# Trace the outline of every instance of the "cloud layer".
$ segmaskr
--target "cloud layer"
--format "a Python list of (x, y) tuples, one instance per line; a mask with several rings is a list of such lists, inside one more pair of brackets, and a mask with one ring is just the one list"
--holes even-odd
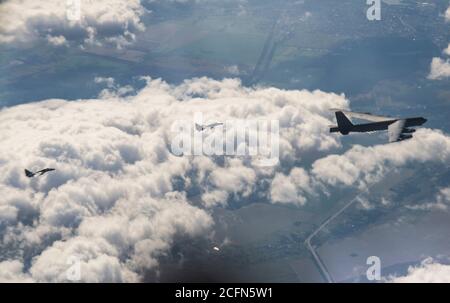
[[(0, 165), (4, 173), (0, 178), (0, 187), (2, 192), (0, 234), (1, 243), (0, 278), (9, 281), (67, 281), (68, 259), (77, 258), (81, 261), (81, 281), (139, 281), (145, 271), (155, 269), (158, 264), (158, 257), (169, 251), (174, 237), (209, 237), (213, 223), (208, 208), (217, 205), (226, 206), (229, 199), (244, 200), (256, 192), (262, 179), (272, 178), (274, 168), (262, 169), (255, 167), (245, 159), (235, 157), (227, 158), (223, 161), (210, 157), (176, 157), (170, 151), (170, 142), (176, 134), (171, 131), (171, 126), (177, 119), (192, 121), (196, 112), (203, 112), (205, 120), (248, 119), (279, 119), (282, 129), (282, 144), (286, 152), (281, 156), (283, 164), (310, 152), (336, 149), (341, 143), (328, 134), (326, 126), (331, 123), (328, 108), (348, 105), (343, 96), (320, 92), (286, 91), (272, 88), (250, 89), (241, 86), (238, 80), (215, 81), (205, 78), (189, 80), (178, 86), (171, 86), (161, 81), (148, 79), (146, 87), (135, 93), (114, 85), (113, 79), (96, 79), (107, 86), (100, 99), (75, 101), (51, 100), (4, 109), (0, 113), (1, 134)], [(24, 176), (23, 168), (35, 169), (54, 166), (56, 171), (39, 178), (29, 179)]]
[[(73, 101), (49, 100), (3, 109), (0, 113), (1, 142), (0, 155), (0, 189), (2, 196), (0, 203), (0, 256), (0, 279), (7, 281), (67, 281), (68, 261), (75, 257), (79, 260), (82, 281), (140, 281), (147, 271), (157, 270), (159, 258), (169, 252), (178, 237), (201, 237), (207, 240), (213, 237), (214, 222), (210, 213), (212, 207), (242, 206), (257, 201), (263, 201), (301, 206), (332, 187), (347, 186), (363, 188), (381, 178), (388, 168), (397, 167), (413, 162), (435, 161), (447, 163), (450, 157), (450, 138), (441, 132), (427, 129), (419, 130), (412, 140), (370, 147), (354, 146), (342, 154), (339, 135), (330, 134), (327, 127), (333, 123), (333, 114), (328, 108), (349, 108), (345, 96), (317, 91), (289, 91), (272, 88), (246, 88), (236, 79), (214, 80), (206, 78), (190, 79), (175, 87), (157, 79), (143, 78), (147, 85), (137, 92), (131, 87), (119, 87), (111, 78), (97, 78), (96, 83), (107, 85), (98, 99)], [(204, 123), (239, 119), (264, 120), (278, 120), (280, 127), (280, 164), (274, 167), (259, 167), (250, 157), (176, 156), (171, 152), (171, 143), (178, 134), (171, 126), (180, 121), (193, 125), (197, 112), (203, 113)], [(41, 177), (31, 179), (24, 177), (23, 168), (36, 169), (51, 167), (58, 169)], [(215, 131), (201, 132), (205, 140), (216, 135)]]
[[(28, 42), (43, 38), (53, 45), (62, 45), (72, 42), (81, 45), (86, 45), (110, 43), (120, 47), (134, 41), (136, 31), (143, 30), (144, 26), (141, 21), (141, 17), (146, 11), (139, 0), (131, 0), (95, 1), (91, 0), (81, 1), (72, 1), (72, 5), (68, 5), (69, 1), (49, 0), (8, 0), (0, 3), (0, 43)], [(75, 3), (80, 3), (79, 11)]]
[(450, 60), (446, 59), (447, 60), (443, 59), (436, 57), (432, 59), (430, 73), (428, 77), (430, 79), (435, 80), (439, 80), (444, 79), (450, 77)]
[(427, 258), (422, 261), (420, 265), (415, 267), (411, 266), (408, 268), (408, 272), (406, 276), (395, 277), (391, 277), (387, 279), (388, 282), (399, 283), (450, 283), (450, 265), (442, 264), (438, 263), (432, 258)]
[[(430, 68), (430, 72), (428, 76), (429, 79), (434, 80), (441, 80), (450, 77), (450, 60), (448, 59), (443, 59), (438, 57), (434, 57), (432, 60)], [(450, 22), (450, 7), (448, 7), (444, 15), (446, 22)], [(450, 55), (450, 43), (449, 45), (443, 52), (444, 55)]]

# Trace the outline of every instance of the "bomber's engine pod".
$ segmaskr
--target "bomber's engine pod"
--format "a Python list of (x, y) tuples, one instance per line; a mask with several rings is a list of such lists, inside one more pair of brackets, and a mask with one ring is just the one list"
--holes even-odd
[(410, 139), (414, 136), (406, 134), (401, 134), (399, 138), (399, 141)]
[(412, 129), (406, 128), (401, 132), (406, 133), (412, 133), (416, 132), (416, 129)]

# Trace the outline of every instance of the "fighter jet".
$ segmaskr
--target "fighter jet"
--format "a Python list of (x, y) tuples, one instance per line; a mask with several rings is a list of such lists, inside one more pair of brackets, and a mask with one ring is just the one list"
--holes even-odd
[[(391, 143), (409, 139), (413, 137), (412, 132), (413, 134), (416, 130), (409, 127), (419, 126), (423, 125), (428, 120), (422, 117), (402, 118), (396, 118), (373, 115), (369, 113), (360, 113), (337, 109), (331, 109), (335, 112), (336, 120), (338, 125), (330, 127), (330, 133), (339, 132), (343, 135), (347, 135), (352, 132), (368, 132), (384, 130), (388, 130), (389, 142)], [(372, 123), (356, 124), (356, 125), (351, 122), (348, 117), (370, 121)]]
[(212, 129), (218, 126), (224, 125), (222, 124), (224, 123), (215, 122), (217, 123), (213, 123), (208, 125), (200, 125), (196, 123), (195, 126), (197, 131), (203, 131), (207, 129)]
[(24, 170), (27, 177), (31, 178), (37, 175), (40, 176), (41, 176), (46, 173), (52, 171), (56, 170), (52, 168), (46, 168), (41, 170), (40, 170), (36, 172), (32, 172), (26, 169)]

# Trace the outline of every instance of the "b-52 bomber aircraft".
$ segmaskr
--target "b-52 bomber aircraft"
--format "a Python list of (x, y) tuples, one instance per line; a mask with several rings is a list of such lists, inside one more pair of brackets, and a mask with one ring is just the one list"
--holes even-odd
[(26, 169), (24, 170), (25, 174), (28, 178), (31, 178), (37, 175), (41, 176), (45, 173), (56, 170), (53, 168), (47, 168), (40, 170), (36, 172), (32, 172)]
[[(337, 109), (330, 109), (335, 112), (337, 126), (330, 127), (330, 133), (339, 132), (343, 135), (347, 135), (352, 132), (368, 132), (386, 130), (388, 131), (389, 142), (396, 142), (409, 139), (413, 137), (412, 132), (413, 134), (416, 130), (409, 127), (419, 126), (423, 125), (428, 120), (422, 117), (402, 118), (396, 118), (373, 115), (369, 113), (360, 113)], [(370, 121), (370, 123), (358, 124), (353, 124), (348, 117)]]

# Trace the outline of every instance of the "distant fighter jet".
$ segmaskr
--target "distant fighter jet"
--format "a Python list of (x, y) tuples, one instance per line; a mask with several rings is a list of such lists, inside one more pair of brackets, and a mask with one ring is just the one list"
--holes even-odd
[(195, 126), (197, 131), (204, 131), (206, 129), (212, 129), (218, 126), (224, 125), (222, 124), (224, 123), (220, 123), (216, 122), (217, 123), (213, 123), (208, 125), (200, 125), (196, 123)]
[(31, 178), (37, 175), (41, 176), (46, 173), (52, 171), (56, 170), (52, 168), (46, 168), (36, 172), (32, 172), (26, 169), (23, 171), (25, 171), (25, 175), (30, 178)]
[[(428, 120), (422, 117), (404, 118), (396, 118), (373, 115), (369, 113), (359, 113), (338, 109), (332, 109), (335, 113), (336, 119), (338, 125), (330, 127), (330, 133), (339, 132), (343, 135), (347, 135), (351, 132), (368, 132), (384, 130), (388, 130), (389, 142), (396, 142), (412, 138), (412, 134), (417, 130), (408, 127), (421, 126)], [(351, 122), (347, 117), (371, 121), (371, 123), (358, 124), (356, 125)]]

